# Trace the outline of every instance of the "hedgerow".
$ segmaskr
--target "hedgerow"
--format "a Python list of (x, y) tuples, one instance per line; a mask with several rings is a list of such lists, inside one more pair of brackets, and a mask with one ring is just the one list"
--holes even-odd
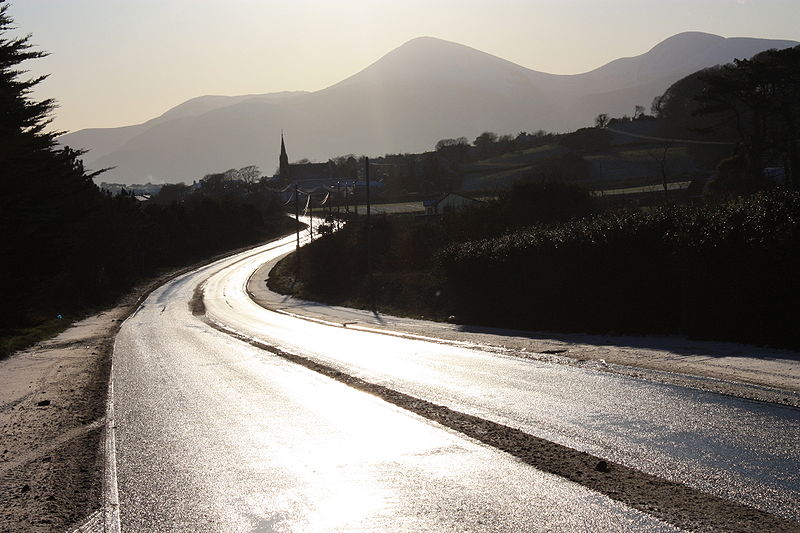
[(687, 333), (691, 336), (800, 347), (797, 304), (800, 300), (798, 222), (800, 218), (800, 194), (786, 191), (773, 191), (719, 206), (664, 208), (648, 211), (609, 212), (552, 226), (533, 226), (494, 238), (451, 244), (436, 254), (436, 263), (445, 281), (455, 310), (463, 320), (531, 329), (637, 333)]

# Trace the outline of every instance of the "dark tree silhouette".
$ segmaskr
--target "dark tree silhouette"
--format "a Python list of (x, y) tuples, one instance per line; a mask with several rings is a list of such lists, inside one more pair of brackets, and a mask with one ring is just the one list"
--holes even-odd
[[(7, 38), (8, 33), (14, 28), (4, 0), (0, 1), (0, 165), (2, 169), (4, 191), (0, 199), (0, 224), (3, 228), (0, 239), (0, 254), (4, 259), (2, 268), (7, 271), (0, 278), (0, 290), (13, 305), (3, 307), (0, 316), (2, 322), (26, 321), (26, 314), (17, 312), (16, 304), (45, 297), (50, 284), (58, 282), (51, 261), (69, 261), (68, 256), (74, 256), (70, 243), (75, 239), (73, 223), (93, 212), (101, 198), (91, 176), (86, 174), (79, 159), (81, 152), (65, 148), (56, 150), (55, 139), (59, 132), (45, 131), (56, 103), (50, 99), (35, 101), (30, 96), (31, 91), (45, 76), (26, 79), (19, 65), (25, 61), (45, 57), (46, 53), (34, 50), (29, 37)], [(30, 291), (31, 284), (36, 284), (38, 291)]]
[(32, 48), (30, 37), (8, 38), (13, 26), (4, 0), (0, 0), (0, 165), (3, 190), (0, 199), (0, 293), (5, 300), (0, 309), (0, 358), (16, 343), (5, 340), (25, 335), (26, 328), (36, 327), (61, 315), (70, 321), (99, 306), (111, 303), (134, 283), (161, 268), (189, 263), (235, 247), (246, 246), (277, 234), (281, 225), (274, 220), (280, 208), (276, 199), (255, 180), (255, 167), (237, 170), (246, 180), (207, 179), (196, 192), (182, 185), (165, 187), (161, 196), (143, 205), (127, 192), (114, 197), (101, 191), (92, 180), (99, 172), (87, 173), (80, 158), (83, 152), (55, 145), (59, 133), (46, 130), (56, 103), (52, 100), (34, 101), (30, 92), (45, 77), (26, 78), (20, 63), (47, 55)]
[[(758, 188), (758, 183), (763, 181), (762, 175), (764, 167), (771, 164), (783, 165), (794, 189), (800, 188), (800, 162), (798, 158), (798, 141), (800, 134), (800, 46), (783, 50), (770, 50), (761, 53), (748, 60), (737, 60), (729, 64), (700, 71), (673, 84), (657, 102), (659, 118), (665, 119), (663, 135), (673, 137), (693, 136), (698, 139), (718, 141), (733, 141), (738, 143), (737, 150), (725, 171), (727, 175), (736, 170), (734, 162), (742, 166), (740, 179), (751, 181), (749, 188)], [(698, 150), (716, 154), (719, 161), (720, 149), (714, 150), (697, 146)]]
[(484, 132), (475, 139), (474, 144), (478, 152), (479, 157), (483, 158), (492, 156), (494, 153), (494, 146), (498, 138), (496, 133), (492, 132)]
[(748, 60), (736, 60), (703, 78), (706, 85), (696, 99), (699, 103), (696, 115), (726, 113), (733, 116), (741, 145), (747, 178), (760, 179), (764, 165), (770, 159), (777, 157), (784, 158), (785, 167), (795, 189), (800, 188), (797, 177), (798, 161), (797, 143), (800, 136), (800, 46), (783, 50), (768, 50)]

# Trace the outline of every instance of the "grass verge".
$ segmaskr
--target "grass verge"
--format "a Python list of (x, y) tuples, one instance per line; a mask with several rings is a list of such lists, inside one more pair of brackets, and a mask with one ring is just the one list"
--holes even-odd
[(45, 321), (34, 326), (24, 328), (0, 330), (0, 360), (5, 358), (17, 351), (21, 350), (35, 344), (40, 341), (57, 335), (67, 329), (74, 323), (70, 320), (53, 318)]

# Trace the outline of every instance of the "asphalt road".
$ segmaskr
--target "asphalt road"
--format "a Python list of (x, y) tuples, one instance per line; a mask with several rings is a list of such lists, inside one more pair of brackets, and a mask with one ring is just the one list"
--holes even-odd
[[(219, 262), (183, 276), (156, 290), (123, 326), (116, 340), (113, 372), (120, 510), (123, 531), (651, 531), (672, 530), (668, 525), (576, 484), (537, 470), (501, 452), (225, 334), (222, 329), (331, 366), (374, 383), (501, 424), (794, 520), (800, 520), (800, 418), (797, 410), (575, 368), (487, 353), (476, 347), (465, 348), (330, 327), (267, 311), (250, 300), (245, 289), (250, 274), (265, 260), (294, 246), (291, 238)], [(202, 282), (207, 318), (193, 315), (187, 305)]]

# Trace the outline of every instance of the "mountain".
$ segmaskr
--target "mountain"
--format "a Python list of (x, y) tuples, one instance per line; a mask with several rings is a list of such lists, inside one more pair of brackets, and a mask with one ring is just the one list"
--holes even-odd
[(440, 138), (467, 136), (470, 140), (484, 131), (507, 133), (538, 130), (567, 131), (591, 124), (599, 112), (617, 116), (633, 113), (635, 104), (647, 106), (675, 81), (699, 69), (752, 56), (766, 49), (794, 46), (797, 42), (743, 38), (727, 38), (691, 31), (668, 38), (643, 55), (615, 60), (597, 69), (577, 75), (557, 75), (538, 72), (466, 46), (430, 37), (414, 38), (351, 77), (317, 92), (290, 92), (237, 96), (204, 96), (190, 100), (145, 123), (121, 128), (87, 129), (63, 136), (60, 143), (91, 150), (84, 156), (87, 168), (117, 167), (102, 177), (106, 181), (190, 181), (211, 173), (254, 163), (270, 174), (277, 166), (280, 131), (284, 129), (290, 158), (320, 160), (348, 153), (373, 155), (430, 150)]
[[(92, 168), (104, 168), (93, 164), (104, 156), (122, 149), (125, 144), (156, 125), (178, 119), (196, 117), (213, 110), (249, 100), (262, 101), (283, 101), (297, 95), (308, 94), (304, 91), (287, 91), (260, 95), (248, 95), (232, 96), (208, 95), (193, 98), (170, 109), (158, 117), (139, 125), (111, 128), (88, 128), (62, 136), (58, 141), (62, 144), (91, 150), (84, 158)], [(116, 159), (112, 157), (110, 166), (115, 166)], [(120, 168), (119, 172), (124, 173), (124, 169)]]

